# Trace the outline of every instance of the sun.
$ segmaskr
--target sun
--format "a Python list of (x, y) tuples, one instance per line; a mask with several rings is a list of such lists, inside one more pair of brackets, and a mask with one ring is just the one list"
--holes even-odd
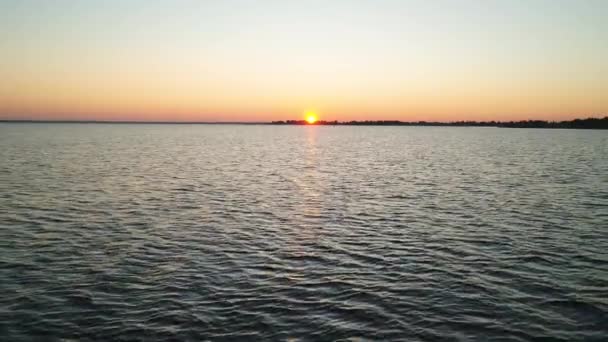
[(316, 113), (312, 111), (308, 111), (307, 113), (306, 111), (306, 120), (308, 124), (313, 124), (318, 121), (317, 116), (317, 114)]

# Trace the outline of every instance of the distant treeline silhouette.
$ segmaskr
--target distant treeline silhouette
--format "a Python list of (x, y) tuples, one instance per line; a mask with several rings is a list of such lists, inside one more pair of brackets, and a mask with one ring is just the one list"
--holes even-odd
[[(573, 129), (608, 129), (608, 116), (601, 118), (576, 119), (568, 121), (554, 121), (534, 120), (512, 121), (466, 121), (444, 122), (433, 122), (423, 121), (409, 122), (394, 120), (376, 120), (354, 121), (317, 121), (312, 125), (341, 125), (364, 126), (457, 126), (464, 127), (468, 126), (489, 127), (526, 128), (550, 128)], [(285, 121), (272, 121), (271, 124), (280, 125), (310, 125), (306, 120), (287, 120)]]

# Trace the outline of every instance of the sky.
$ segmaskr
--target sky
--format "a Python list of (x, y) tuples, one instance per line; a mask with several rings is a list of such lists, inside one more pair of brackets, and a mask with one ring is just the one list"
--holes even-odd
[(394, 0), (249, 0), (154, 0), (54, 1), (0, 0), (0, 119), (167, 121), (243, 121), (252, 122), (303, 118), (305, 111), (316, 111), (322, 120), (402, 120), (406, 121), (507, 120), (534, 119), (558, 120), (608, 116), (608, 0), (486, 0), (482, 1)]

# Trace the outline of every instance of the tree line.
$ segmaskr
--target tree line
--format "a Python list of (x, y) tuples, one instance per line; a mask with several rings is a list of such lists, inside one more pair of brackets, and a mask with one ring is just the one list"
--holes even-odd
[(495, 127), (518, 128), (550, 128), (573, 129), (608, 129), (608, 116), (601, 118), (591, 118), (562, 121), (529, 120), (515, 121), (459, 121), (447, 122), (417, 121), (381, 120), (349, 121), (325, 121), (321, 120), (311, 124), (304, 120), (288, 120), (272, 121), (271, 124), (278, 125), (335, 125), (358, 126), (447, 126), (470, 127)]

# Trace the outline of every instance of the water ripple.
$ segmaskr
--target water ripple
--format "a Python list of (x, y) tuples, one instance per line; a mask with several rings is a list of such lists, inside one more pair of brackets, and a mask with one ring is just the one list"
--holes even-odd
[(601, 341), (608, 336), (608, 142), (605, 132), (479, 128), (213, 126), (136, 125), (0, 124), (0, 269), (0, 336), (2, 340), (335, 340), (339, 341), (402, 340)]

